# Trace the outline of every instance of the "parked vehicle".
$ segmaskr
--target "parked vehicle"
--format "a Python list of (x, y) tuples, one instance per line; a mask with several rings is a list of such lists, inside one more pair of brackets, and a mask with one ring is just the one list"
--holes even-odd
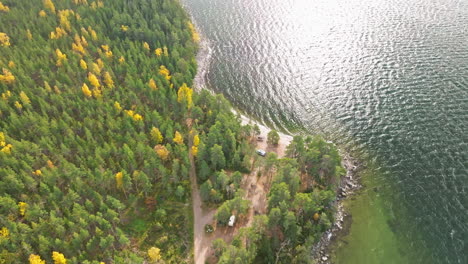
[(255, 151), (257, 152), (256, 153), (261, 156), (264, 157), (266, 156), (266, 151), (259, 149)]
[(235, 222), (235, 217), (236, 219), (235, 215), (232, 215), (229, 219), (228, 226), (233, 227)]

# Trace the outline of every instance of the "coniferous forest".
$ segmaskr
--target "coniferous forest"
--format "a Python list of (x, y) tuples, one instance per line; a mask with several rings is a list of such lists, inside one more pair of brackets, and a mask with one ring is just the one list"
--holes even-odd
[[(196, 71), (195, 57), (199, 37), (179, 2), (173, 0), (1, 0), (0, 8), (0, 263), (142, 263), (146, 261), (173, 263), (191, 263), (193, 256), (193, 220), (191, 203), (190, 156), (195, 157), (195, 169), (202, 199), (207, 205), (220, 207), (216, 216), (219, 224), (224, 225), (234, 209), (240, 212), (248, 210), (248, 201), (242, 200), (241, 177), (252, 170), (251, 161), (255, 154), (251, 139), (255, 134), (255, 127), (241, 125), (240, 120), (231, 110), (230, 104), (220, 95), (211, 95), (208, 91), (194, 92), (191, 87)], [(217, 240), (215, 246), (219, 263), (268, 263), (278, 257), (283, 263), (296, 259), (299, 264), (310, 260), (309, 249), (333, 220), (330, 204), (335, 196), (336, 179), (343, 173), (338, 153), (334, 146), (319, 138), (296, 137), (288, 149), (288, 158), (278, 159), (267, 155), (263, 168), (275, 174), (268, 198), (268, 214), (257, 216), (253, 228), (240, 232), (231, 245)], [(300, 184), (303, 177), (310, 177), (312, 184)]]

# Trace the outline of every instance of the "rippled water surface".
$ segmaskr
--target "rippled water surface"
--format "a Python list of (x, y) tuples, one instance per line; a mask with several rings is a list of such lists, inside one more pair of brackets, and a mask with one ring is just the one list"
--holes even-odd
[(364, 194), (349, 206), (353, 216), (353, 224), (349, 234), (337, 250), (335, 261), (342, 263), (400, 263), (402, 259), (414, 263), (468, 263), (468, 0), (182, 0), (208, 42), (210, 59), (205, 81), (213, 90), (223, 93), (237, 107), (267, 123), (286, 128), (304, 127), (314, 133), (321, 133), (358, 153), (366, 153), (374, 168), (368, 174)]

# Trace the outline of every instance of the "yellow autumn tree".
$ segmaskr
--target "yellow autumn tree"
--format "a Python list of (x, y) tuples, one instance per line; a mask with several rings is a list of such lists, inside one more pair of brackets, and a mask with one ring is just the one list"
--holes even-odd
[(67, 261), (64, 255), (58, 252), (54, 251), (53, 250), (52, 257), (53, 261), (54, 259), (54, 264), (66, 264), (67, 262)]
[(81, 36), (81, 44), (85, 47), (89, 46), (88, 45), (88, 43), (85, 37), (83, 36)]
[(52, 90), (51, 86), (50, 85), (47, 81), (44, 81), (44, 88), (47, 92), (51, 92)]
[(80, 61), (80, 66), (83, 70), (87, 70), (88, 66), (87, 68), (87, 64), (82, 58)]
[(53, 14), (54, 13), (56, 12), (54, 2), (53, 4), (52, 0), (43, 0), (43, 3), (45, 8), (50, 10)]
[(163, 160), (167, 160), (169, 158), (169, 154), (170, 154), (166, 147), (162, 145), (159, 144), (155, 146), (154, 149), (158, 156)]
[(143, 43), (143, 48), (148, 51), (150, 51), (150, 47), (148, 43), (146, 42)]
[(192, 96), (193, 94), (193, 90), (190, 88), (184, 83), (183, 84), (179, 89), (178, 92), (178, 101), (179, 103), (186, 102), (188, 108), (191, 108), (193, 104)]
[(191, 150), (192, 154), (192, 155), (196, 157), (198, 153), (198, 147), (196, 146), (192, 146)]
[(6, 141), (5, 136), (3, 132), (0, 132), (0, 148), (1, 146), (0, 152), (7, 154), (10, 154), (11, 152), (12, 145), (11, 144), (7, 144)]
[(6, 145), (6, 141), (5, 136), (3, 132), (0, 132), (0, 147), (4, 147)]
[(155, 127), (152, 127), (150, 134), (152, 139), (157, 143), (155, 144), (159, 144), (162, 143), (163, 139), (163, 137), (159, 129)]
[(6, 12), (10, 12), (8, 11), (10, 10), (8, 6), (5, 6), (1, 1), (0, 4), (0, 11)]
[(21, 110), (23, 107), (21, 103), (17, 101), (16, 100), (14, 104), (15, 106), (18, 110)]
[(140, 116), (142, 115), (136, 113), (132, 110), (125, 110), (124, 112), (129, 116), (135, 121), (139, 121), (143, 120), (143, 116)]
[(67, 59), (67, 58), (66, 54), (63, 54), (60, 49), (56, 49), (56, 53), (57, 59), (56, 66), (60, 67), (60, 66), (64, 65), (63, 64)]
[(101, 45), (101, 48), (104, 53), (107, 56), (105, 57), (111, 58), (113, 55), (112, 51), (110, 49), (109, 45)]
[(36, 170), (32, 173), (37, 176), (43, 175), (42, 174), (41, 170), (37, 169), (39, 170)]
[(85, 55), (86, 53), (86, 51), (81, 43), (81, 42), (77, 43), (72, 43), (72, 50), (82, 55)]
[(56, 27), (54, 32), (53, 30), (52, 33), (51, 31), (49, 38), (52, 39), (60, 39), (62, 37), (67, 35), (67, 33), (64, 29), (60, 27)]
[(7, 84), (11, 84), (15, 82), (15, 78), (13, 74), (8, 70), (4, 68), (3, 69), (3, 74), (0, 74), (0, 82), (3, 83)]
[(117, 188), (120, 189), (123, 187), (123, 173), (121, 172), (119, 172), (115, 174), (116, 184)]
[(51, 169), (55, 168), (55, 167), (54, 163), (50, 160), (47, 160), (47, 166)]
[(134, 122), (135, 121), (139, 121), (143, 120), (143, 116), (142, 116), (139, 114), (134, 114), (133, 117)]
[(315, 212), (317, 213), (314, 213), (313, 217), (314, 221), (318, 221), (320, 218), (320, 217), (319, 213)]
[(79, 4), (83, 5), (87, 5), (88, 4), (87, 0), (73, 0), (73, 2), (77, 5), (81, 5)]
[(61, 92), (58, 86), (56, 85), (54, 85), (54, 92), (57, 94), (61, 94)]
[(148, 83), (148, 85), (152, 90), (156, 90), (158, 89), (155, 81), (153, 81), (155, 80), (151, 78)]
[(192, 36), (192, 40), (197, 43), (200, 41), (200, 37), (194, 26), (191, 22), (188, 22), (188, 26), (191, 32)]
[(148, 253), (147, 251), (149, 257), (151, 261), (155, 262), (161, 259), (160, 249), (156, 247), (150, 247), (152, 248), (148, 249)]
[(31, 31), (28, 29), (27, 28), (26, 35), (26, 36), (28, 40), (32, 40), (33, 38)]
[(68, 9), (64, 10), (62, 10), (58, 11), (59, 23), (61, 28), (65, 29), (66, 31), (71, 32), (71, 26), (70, 22), (68, 18), (75, 13), (73, 12), (75, 11)]
[(181, 132), (180, 134), (177, 130), (175, 133), (175, 135), (173, 139), (174, 142), (180, 145), (183, 144), (183, 138), (181, 134)]
[(39, 16), (42, 17), (46, 17), (47, 15), (45, 11), (43, 10), (42, 9), (39, 13)]
[(2, 92), (1, 96), (3, 100), (8, 101), (8, 100), (11, 96), (11, 92), (9, 91), (7, 91), (3, 93)]
[(95, 74), (94, 74), (90, 72), (89, 74), (88, 72), (88, 79), (90, 83), (93, 87), (98, 88), (101, 86), (99, 81)]
[(31, 254), (29, 257), (29, 264), (44, 264), (46, 263), (44, 259), (43, 261), (39, 255)]
[(22, 91), (20, 93), (20, 99), (24, 106), (25, 105), (30, 105), (31, 103), (31, 102), (28, 96)]
[(101, 75), (101, 71), (102, 67), (101, 67), (96, 63), (93, 62), (92, 65), (92, 72), (97, 75), (99, 76)]
[(125, 59), (122, 55), (119, 59), (119, 63), (122, 64), (125, 62)]
[(98, 39), (96, 31), (92, 29), (89, 30), (92, 40), (97, 40)]
[(159, 69), (159, 74), (160, 74), (165, 77), (165, 79), (169, 81), (171, 79), (170, 72), (164, 65), (161, 65)]
[(120, 29), (124, 32), (128, 31), (129, 27), (126, 25), (121, 25)]
[(156, 50), (155, 48), (155, 55), (159, 57), (160, 55), (161, 57), (162, 52), (163, 52), (161, 48), (157, 48)]
[(85, 82), (82, 87), (82, 91), (85, 96), (89, 98), (90, 97), (92, 96), (92, 92), (91, 91)]
[(122, 109), (122, 108), (119, 102), (115, 101), (114, 104), (115, 109), (119, 111), (123, 110)]
[(11, 144), (7, 144), (7, 145), (3, 147), (0, 151), (1, 152), (7, 154), (11, 154), (11, 150), (13, 146)]
[(111, 76), (109, 72), (105, 72), (104, 77), (104, 82), (108, 88), (112, 89), (114, 87), (114, 83)]
[(97, 99), (103, 98), (102, 97), (102, 91), (98, 88), (94, 88), (92, 91), (93, 96)]
[(0, 237), (9, 238), (9, 235), (10, 233), (8, 229), (9, 228), (3, 227), (0, 229)]
[(135, 114), (136, 113), (132, 110), (124, 110), (125, 113), (129, 116), (133, 118), (133, 117)]
[(19, 202), (18, 204), (19, 212), (21, 216), (24, 216), (27, 208), (28, 206), (28, 204), (24, 202)]
[(193, 144), (194, 146), (198, 146), (200, 142), (200, 139), (198, 135), (195, 135), (193, 139)]
[(7, 47), (11, 45), (9, 36), (6, 33), (0, 32), (0, 46)]
[(8, 66), (10, 68), (15, 68), (16, 66), (16, 65), (13, 61), (9, 61)]

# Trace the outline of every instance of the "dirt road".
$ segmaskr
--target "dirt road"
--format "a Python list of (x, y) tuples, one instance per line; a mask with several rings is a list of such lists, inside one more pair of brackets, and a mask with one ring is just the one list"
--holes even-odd
[[(205, 209), (202, 207), (203, 203), (202, 203), (198, 187), (197, 182), (194, 159), (191, 153), (189, 153), (189, 158), (191, 166), (190, 171), (190, 177), (192, 189), (192, 203), (193, 207), (194, 237), (194, 254), (195, 264), (204, 264), (206, 260), (210, 250), (211, 246), (211, 241), (210, 237), (206, 236), (205, 233), (204, 228), (206, 224), (212, 224), (214, 215), (216, 211), (215, 209)], [(193, 143), (189, 142), (190, 150)]]

